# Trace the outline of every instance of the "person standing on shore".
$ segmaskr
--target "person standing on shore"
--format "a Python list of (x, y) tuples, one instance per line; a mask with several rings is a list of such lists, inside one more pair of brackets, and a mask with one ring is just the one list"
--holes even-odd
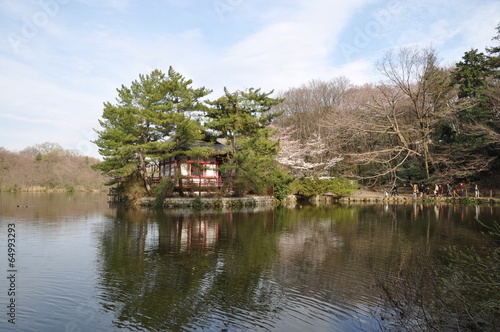
[(391, 195), (392, 197), (396, 197), (397, 195), (397, 186), (395, 183), (391, 190)]
[(478, 198), (479, 196), (479, 191), (478, 186), (479, 185), (475, 184), (474, 189), (474, 197)]
[(460, 183), (459, 192), (460, 197), (464, 197), (465, 195), (465, 185), (462, 183)]
[(440, 197), (445, 197), (447, 192), (447, 190), (444, 184), (440, 184)]
[(453, 190), (451, 184), (448, 183), (447, 185), (447, 189), (448, 195), (449, 197), (453, 197)]

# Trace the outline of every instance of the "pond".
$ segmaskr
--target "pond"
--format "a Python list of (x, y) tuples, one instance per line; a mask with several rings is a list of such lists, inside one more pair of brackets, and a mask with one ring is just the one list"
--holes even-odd
[(400, 263), (407, 252), (418, 247), (427, 255), (438, 255), (441, 249), (456, 244), (479, 245), (488, 240), (476, 218), (487, 224), (500, 219), (498, 206), (424, 205), (338, 205), (322, 207), (264, 208), (237, 210), (177, 210), (127, 209), (107, 206), (106, 195), (94, 193), (1, 193), (0, 225), (2, 230), (0, 244), (2, 277), (0, 282), (2, 314), (0, 320), (0, 331), (320, 331), (380, 331), (379, 313), (384, 310), (371, 270), (383, 270)]

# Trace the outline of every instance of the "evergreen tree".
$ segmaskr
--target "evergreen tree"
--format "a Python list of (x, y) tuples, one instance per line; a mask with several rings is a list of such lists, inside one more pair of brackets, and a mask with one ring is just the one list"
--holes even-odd
[(273, 157), (277, 154), (279, 147), (279, 142), (272, 142), (270, 138), (273, 132), (268, 126), (282, 112), (272, 112), (271, 108), (283, 100), (269, 97), (273, 91), (265, 93), (258, 89), (251, 88), (246, 91), (238, 91), (231, 93), (225, 88), (225, 94), (220, 98), (209, 103), (212, 107), (207, 110), (208, 128), (216, 132), (217, 136), (227, 140), (230, 147), (227, 163), (220, 169), (229, 175), (230, 185), (237, 194), (248, 192), (262, 193), (270, 183), (269, 176), (272, 169), (277, 167)]
[[(500, 70), (499, 72), (500, 64), (500, 45), (495, 46), (487, 47), (486, 50), (488, 52), (489, 56), (488, 55), (489, 64), (490, 68), (494, 71), (495, 75), (495, 76), (498, 80), (500, 77)], [(497, 34), (492, 40), (500, 41), (500, 23), (496, 26)]]
[(201, 132), (197, 123), (189, 117), (191, 112), (202, 111), (205, 107), (199, 100), (211, 92), (203, 87), (196, 89), (191, 87), (192, 81), (186, 79), (170, 67), (167, 76), (159, 70), (154, 70), (148, 75), (139, 75), (139, 80), (132, 82), (131, 88), (123, 86), (117, 90), (118, 96), (115, 104), (108, 102), (104, 103), (103, 120), (98, 120), (103, 130), (96, 130), (99, 138), (93, 142), (99, 147), (99, 153), (104, 157), (104, 161), (95, 165), (94, 168), (100, 170), (116, 179), (123, 177), (137, 176), (142, 183), (147, 194), (151, 194), (151, 177), (147, 171), (149, 162), (158, 159), (163, 158), (165, 153), (172, 153), (177, 150), (185, 148), (187, 141), (200, 138)]
[[(448, 166), (453, 163), (458, 166), (454, 176), (461, 179), (477, 177), (479, 172), (489, 172), (498, 167), (500, 121), (498, 119), (498, 102), (500, 94), (498, 79), (498, 53), (500, 48), (496, 47), (487, 48), (489, 56), (475, 49), (465, 53), (461, 61), (457, 63), (452, 75), (452, 83), (456, 85), (459, 99), (456, 105), (456, 115), (457, 122), (456, 129), (449, 141), (449, 150), (454, 151), (452, 160), (447, 162)], [(498, 36), (492, 40), (499, 40)], [(500, 24), (496, 29), (500, 29)]]
[(488, 66), (488, 59), (483, 52), (479, 52), (476, 48), (470, 51), (465, 53), (461, 61), (456, 64), (456, 68), (453, 73), (453, 83), (458, 84), (458, 97), (465, 99), (464, 115), (465, 115), (467, 119), (480, 119), (486, 117), (488, 112), (488, 99), (485, 93), (485, 89), (487, 86), (487, 78), (490, 76), (491, 72)]

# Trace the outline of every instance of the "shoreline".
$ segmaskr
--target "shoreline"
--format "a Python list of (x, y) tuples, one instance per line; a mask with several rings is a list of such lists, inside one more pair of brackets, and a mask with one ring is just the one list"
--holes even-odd
[(500, 198), (492, 196), (487, 196), (473, 197), (469, 196), (461, 197), (435, 197), (430, 195), (421, 197), (415, 197), (411, 194), (399, 194), (398, 196), (390, 197), (392, 196), (385, 197), (383, 193), (365, 190), (359, 190), (351, 196), (338, 199), (339, 204), (340, 203), (395, 203), (399, 204), (412, 203), (416, 202), (430, 204), (440, 203), (445, 204), (460, 204), (464, 203), (473, 204), (500, 204)]
[[(381, 193), (363, 190), (360, 190), (351, 196), (334, 199), (330, 195), (316, 196), (309, 201), (314, 206), (329, 205), (337, 203), (344, 204), (450, 204), (468, 204), (473, 205), (500, 204), (500, 199), (495, 197), (435, 197), (431, 196), (423, 197), (413, 197), (413, 195), (404, 194), (393, 197), (386, 197)], [(300, 205), (294, 195), (289, 195), (284, 201), (280, 202), (276, 201), (273, 196), (258, 196), (236, 197), (214, 198), (186, 197), (182, 198), (178, 197), (165, 198), (161, 208), (222, 208), (241, 207), (274, 206), (281, 205), (290, 207)], [(155, 202), (155, 198), (149, 197), (141, 197), (138, 202), (138, 206), (149, 207), (154, 206)]]
[[(245, 197), (237, 197), (215, 198), (191, 197), (186, 197), (164, 198), (162, 206), (164, 208), (186, 208), (190, 207), (213, 208), (243, 207), (271, 206), (276, 205), (276, 201), (273, 196), (249, 196)], [(139, 200), (139, 206), (154, 206), (156, 199), (149, 197), (144, 197)]]
[(102, 192), (104, 193), (108, 191), (108, 188), (98, 189), (73, 188), (72, 189), (64, 188), (55, 188), (49, 189), (51, 188), (36, 187), (32, 187), (30, 188), (19, 188), (14, 190), (10, 189), (0, 189), (0, 193), (14, 193), (12, 194), (19, 193), (48, 193), (65, 192), (69, 193), (78, 192)]

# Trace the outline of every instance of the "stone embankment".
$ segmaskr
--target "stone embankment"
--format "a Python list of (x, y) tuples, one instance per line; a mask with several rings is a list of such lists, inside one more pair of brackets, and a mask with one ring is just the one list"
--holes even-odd
[(349, 197), (343, 197), (338, 200), (341, 203), (396, 203), (400, 204), (417, 202), (436, 203), (459, 203), (464, 201), (462, 200), (468, 200), (474, 203), (500, 203), (500, 199), (492, 196), (475, 198), (476, 197), (436, 197), (432, 196), (416, 197), (410, 194), (404, 194), (392, 197), (388, 195), (388, 197), (381, 193), (372, 191), (359, 191)]
[[(203, 198), (198, 197), (192, 198), (193, 197), (177, 198), (165, 198), (163, 206), (167, 208), (178, 208), (193, 207), (214, 208), (241, 207), (250, 207), (271, 206), (277, 204), (273, 196), (253, 196), (249, 197), (223, 198)], [(140, 204), (144, 206), (152, 206), (156, 198), (149, 197), (145, 197), (140, 199)]]

